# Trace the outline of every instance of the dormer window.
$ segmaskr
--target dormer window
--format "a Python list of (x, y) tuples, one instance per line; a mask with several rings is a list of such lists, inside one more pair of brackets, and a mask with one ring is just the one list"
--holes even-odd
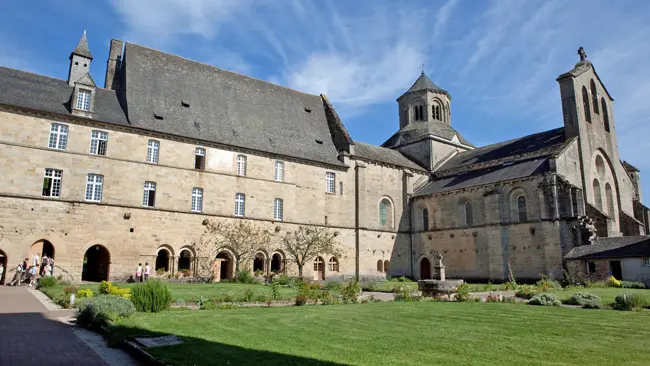
[(77, 100), (76, 109), (84, 111), (90, 111), (91, 91), (89, 90), (80, 88), (77, 95)]

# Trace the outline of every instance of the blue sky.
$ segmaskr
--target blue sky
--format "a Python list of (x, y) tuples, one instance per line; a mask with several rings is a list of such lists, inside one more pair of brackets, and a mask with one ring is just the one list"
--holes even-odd
[(650, 188), (650, 145), (645, 141), (650, 134), (650, 69), (646, 65), (650, 59), (650, 1), (576, 1), (554, 0), (532, 1), (425, 0), (421, 1), (275, 0), (159, 0), (61, 1), (44, 0), (37, 2), (8, 2), (0, 15), (0, 64), (64, 79), (67, 75), (69, 54), (86, 28), (94, 58), (91, 68), (92, 76), (99, 84), (103, 84), (109, 41), (115, 38), (162, 50), (307, 92), (328, 94), (355, 140), (381, 144), (398, 129), (396, 100), (419, 76), (422, 64), (432, 80), (452, 94), (452, 125), (470, 141), (479, 146), (562, 126), (560, 95), (555, 78), (573, 67), (578, 60), (576, 49), (582, 45), (615, 100), (614, 109), (621, 158), (641, 169), (646, 193)]

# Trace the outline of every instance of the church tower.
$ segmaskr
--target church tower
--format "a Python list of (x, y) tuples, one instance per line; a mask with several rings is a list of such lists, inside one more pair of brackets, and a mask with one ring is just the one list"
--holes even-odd
[(70, 55), (70, 64), (68, 80), (68, 84), (72, 86), (84, 76), (89, 73), (90, 62), (94, 59), (89, 49), (86, 32), (84, 29), (84, 32), (76, 47)]
[(451, 97), (449, 93), (438, 86), (422, 71), (415, 83), (402, 95), (398, 98), (399, 124), (400, 130), (381, 146), (398, 150), (427, 169), (432, 170), (441, 162), (459, 151), (465, 151), (474, 147), (455, 130), (451, 126)]

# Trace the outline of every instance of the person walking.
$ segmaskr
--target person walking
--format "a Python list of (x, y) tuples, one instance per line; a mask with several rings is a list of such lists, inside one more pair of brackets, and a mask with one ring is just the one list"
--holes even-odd
[(148, 263), (145, 263), (144, 277), (144, 281), (148, 281), (150, 274), (151, 268)]
[(23, 270), (22, 261), (21, 264), (20, 262), (16, 268), (16, 271), (10, 283), (11, 286), (16, 286), (20, 285), (21, 279), (23, 275)]
[(53, 275), (54, 265), (54, 259), (50, 257), (49, 259), (50, 273), (52, 275)]
[(27, 269), (28, 269), (27, 264), (29, 259), (27, 258), (26, 257), (22, 263), (20, 279), (18, 284), (25, 283), (27, 282), (27, 274), (28, 276)]
[(30, 280), (29, 287), (32, 287), (34, 283), (36, 283), (38, 276), (39, 263), (35, 265), (30, 268), (30, 273), (31, 277)]
[(40, 267), (39, 276), (41, 276), (45, 275), (45, 272), (49, 263), (49, 261), (47, 255), (43, 255), (41, 260), (41, 264), (42, 264)]
[(143, 264), (139, 263), (137, 268), (136, 271), (136, 282), (142, 282), (142, 272), (143, 270), (142, 265)]
[(33, 258), (33, 261), (32, 266), (36, 266), (40, 264), (39, 256), (38, 253), (36, 253)]

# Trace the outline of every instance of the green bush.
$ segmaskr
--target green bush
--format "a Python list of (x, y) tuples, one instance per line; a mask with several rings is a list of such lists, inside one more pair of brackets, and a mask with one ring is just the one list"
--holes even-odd
[(327, 281), (323, 287), (324, 290), (335, 291), (340, 291), (343, 285), (340, 281)]
[(295, 299), (295, 305), (298, 306), (303, 306), (307, 304), (308, 298), (307, 297), (298, 295)]
[(401, 277), (400, 277), (396, 280), (399, 282), (410, 282), (412, 281), (408, 278), (403, 276)]
[(72, 294), (76, 294), (78, 290), (75, 286), (65, 286), (64, 288), (64, 292), (68, 297)]
[(628, 288), (645, 289), (646, 287), (644, 283), (635, 281), (621, 281), (621, 288)]
[(278, 300), (280, 297), (279, 285), (276, 283), (272, 283), (271, 286), (271, 296), (273, 300)]
[(342, 295), (343, 303), (348, 304), (357, 302), (360, 289), (357, 279), (355, 279), (344, 285), (341, 291)]
[(529, 305), (552, 306), (559, 306), (561, 305), (561, 301), (557, 299), (555, 295), (547, 293), (544, 293), (533, 296), (528, 303)]
[(581, 306), (585, 308), (594, 308), (598, 309), (602, 307), (601, 301), (600, 297), (597, 296), (590, 293), (575, 293), (564, 303), (571, 305), (577, 305)]
[(112, 285), (110, 282), (106, 281), (102, 281), (99, 286), (99, 293), (102, 294), (109, 294), (109, 289)]
[(251, 302), (254, 296), (254, 291), (248, 288), (246, 289), (245, 289), (243, 297), (243, 302)]
[(627, 311), (632, 310), (641, 309), (648, 305), (648, 302), (640, 296), (636, 294), (631, 294), (623, 293), (616, 296), (613, 306), (614, 310), (625, 310)]
[(555, 289), (557, 289), (561, 288), (561, 285), (551, 277), (549, 277), (542, 275), (541, 279), (537, 281), (536, 286), (538, 287), (539, 291), (543, 292)]
[(274, 277), (273, 283), (279, 285), (285, 286), (292, 285), (294, 284), (294, 280), (292, 278), (285, 274), (281, 274), (281, 275), (275, 278)]
[(52, 301), (56, 304), (64, 308), (68, 308), (70, 305), (70, 296), (64, 293), (55, 293), (53, 297), (52, 296)]
[(131, 300), (135, 306), (136, 310), (139, 312), (158, 312), (169, 308), (171, 301), (171, 293), (166, 284), (158, 280), (152, 280), (138, 284), (132, 288), (131, 296)]
[(516, 288), (518, 289), (515, 291), (515, 296), (520, 298), (529, 299), (530, 299), (538, 293), (538, 289), (536, 286), (528, 285), (520, 285)]
[(93, 297), (94, 295), (93, 291), (90, 289), (80, 289), (82, 290), (78, 290), (76, 297), (79, 298)]
[(408, 287), (406, 286), (400, 285), (396, 285), (393, 289), (393, 293), (395, 294), (394, 299), (394, 301), (411, 302), (421, 300), (419, 299), (421, 298), (412, 296)]
[(46, 288), (52, 287), (56, 285), (57, 284), (57, 280), (55, 277), (51, 276), (43, 276), (45, 277), (41, 277), (38, 283), (38, 287), (41, 288), (41, 287)]
[(84, 327), (93, 328), (107, 325), (120, 319), (132, 315), (136, 310), (132, 302), (120, 296), (106, 295), (101, 295), (91, 298), (87, 298), (81, 305), (78, 310), (76, 315), (77, 323)]
[(258, 283), (258, 282), (248, 269), (243, 269), (241, 270), (240, 270), (238, 275), (237, 278), (237, 282), (241, 283), (250, 284), (254, 284)]
[(377, 289), (376, 284), (373, 282), (369, 283), (363, 283), (361, 287), (362, 290), (364, 291), (371, 292), (375, 292)]
[(457, 287), (457, 292), (455, 297), (456, 301), (463, 302), (465, 302), (471, 300), (470, 290), (470, 286), (468, 284), (464, 283)]

